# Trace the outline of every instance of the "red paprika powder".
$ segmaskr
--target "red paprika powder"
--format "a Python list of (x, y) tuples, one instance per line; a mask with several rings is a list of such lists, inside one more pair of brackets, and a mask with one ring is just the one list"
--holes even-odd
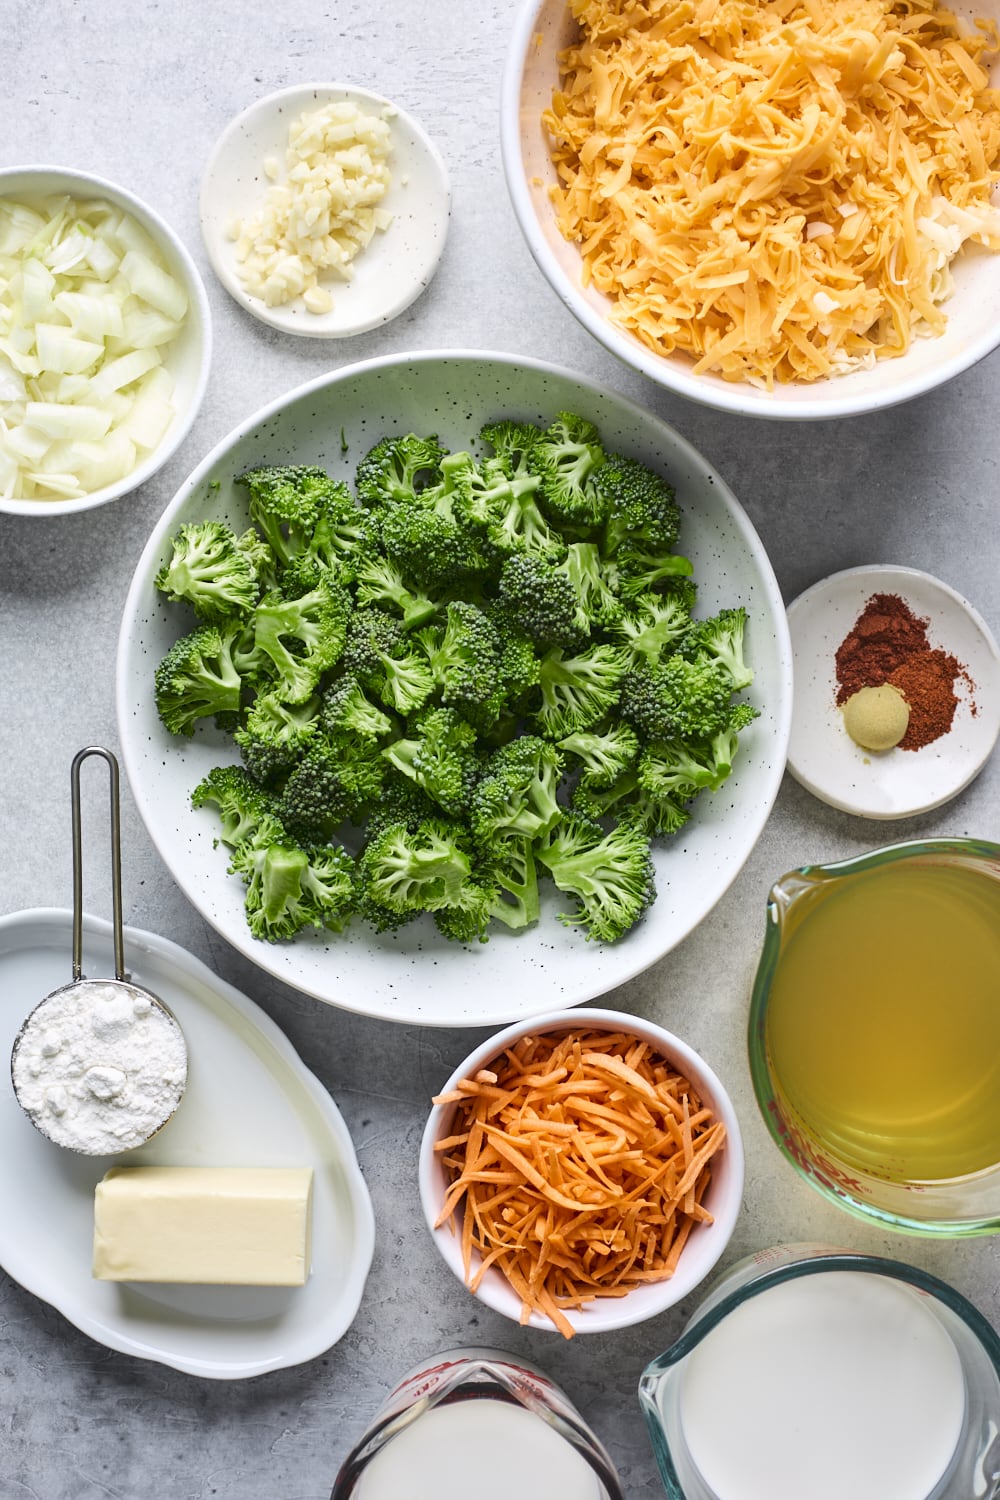
[(872, 596), (837, 651), (835, 659), (838, 685), (836, 703), (842, 705), (863, 687), (877, 687), (887, 682), (896, 687), (908, 704), (910, 715), (907, 731), (898, 748), (909, 750), (920, 749), (950, 730), (958, 700), (955, 690), (956, 679), (969, 676), (961, 663), (951, 654), (931, 646), (927, 634), (927, 621), (918, 618), (898, 595), (881, 593)]

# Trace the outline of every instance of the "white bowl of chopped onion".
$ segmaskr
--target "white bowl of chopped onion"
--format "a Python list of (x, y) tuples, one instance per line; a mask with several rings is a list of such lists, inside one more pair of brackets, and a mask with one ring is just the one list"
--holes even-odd
[(743, 0), (712, 10), (650, 5), (624, 12), (609, 0), (527, 0), (515, 24), (503, 81), (500, 141), (514, 211), (536, 261), (558, 295), (586, 328), (622, 360), (672, 391), (721, 410), (786, 420), (840, 417), (885, 408), (923, 394), (974, 364), (1000, 344), (1000, 194), (990, 191), (1000, 167), (1000, 102), (983, 88), (1000, 84), (1000, 62), (974, 21), (1000, 19), (999, 0), (965, 0), (946, 13), (874, 0), (863, 13), (849, 0), (774, 9)]
[(206, 293), (190, 255), (166, 223), (130, 192), (94, 175), (58, 167), (34, 166), (0, 170), (0, 512), (47, 517), (94, 508), (136, 489), (165, 463), (188, 433), (204, 394), (211, 354), (211, 324)]
[(426, 1222), (445, 1263), (487, 1306), (517, 1322), (570, 1336), (613, 1331), (651, 1318), (682, 1301), (714, 1268), (732, 1236), (741, 1208), (744, 1179), (743, 1146), (735, 1110), (722, 1082), (698, 1053), (672, 1033), (643, 1018), (612, 1010), (583, 1008), (573, 1012), (557, 1011), (514, 1024), (485, 1041), (459, 1065), (437, 1095), (423, 1135), (418, 1183)]

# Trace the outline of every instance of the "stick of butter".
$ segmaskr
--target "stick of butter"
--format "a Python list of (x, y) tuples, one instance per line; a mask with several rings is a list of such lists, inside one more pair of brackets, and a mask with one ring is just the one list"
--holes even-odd
[(96, 1187), (93, 1274), (98, 1280), (275, 1286), (303, 1286), (310, 1272), (311, 1242), (312, 1170), (293, 1168), (209, 1168), (140, 1166), (111, 1168)]

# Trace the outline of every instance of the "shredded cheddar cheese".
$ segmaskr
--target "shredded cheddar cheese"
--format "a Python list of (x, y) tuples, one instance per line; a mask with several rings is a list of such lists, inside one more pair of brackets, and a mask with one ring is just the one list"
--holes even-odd
[(436, 1143), (450, 1183), (436, 1226), (460, 1219), (465, 1280), (474, 1292), (491, 1265), (501, 1272), (522, 1300), (522, 1323), (537, 1309), (568, 1338), (574, 1330), (563, 1309), (580, 1308), (596, 1297), (621, 1297), (641, 1285), (670, 1278), (694, 1226), (712, 1224), (712, 1215), (702, 1202), (711, 1179), (711, 1161), (725, 1146), (725, 1128), (676, 1069), (638, 1038), (625, 1033), (582, 1030), (522, 1037), (494, 1063), (433, 1102), (456, 1105), (448, 1135)]
[(580, 246), (584, 280), (614, 300), (614, 320), (658, 354), (689, 353), (696, 371), (763, 384), (816, 380), (905, 353), (914, 337), (940, 333), (946, 324), (939, 305), (953, 290), (949, 264), (967, 239), (1000, 251), (1000, 209), (989, 206), (991, 190), (1000, 177), (1000, 92), (991, 88), (984, 63), (1000, 49), (996, 26), (981, 21), (975, 35), (962, 35), (953, 15), (923, 0), (570, 0), (580, 37), (561, 57), (561, 83), (544, 118), (560, 183), (551, 192), (562, 234)]

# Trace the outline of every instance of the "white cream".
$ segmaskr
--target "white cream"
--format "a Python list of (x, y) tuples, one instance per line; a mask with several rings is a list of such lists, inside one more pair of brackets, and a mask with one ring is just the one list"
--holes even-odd
[(918, 1292), (879, 1275), (841, 1271), (812, 1274), (778, 1285), (747, 1300), (704, 1337), (683, 1367), (679, 1397), (680, 1422), (693, 1462), (718, 1500), (927, 1500), (947, 1468), (960, 1440), (965, 1411), (965, 1383), (959, 1356), (953, 1342)]

